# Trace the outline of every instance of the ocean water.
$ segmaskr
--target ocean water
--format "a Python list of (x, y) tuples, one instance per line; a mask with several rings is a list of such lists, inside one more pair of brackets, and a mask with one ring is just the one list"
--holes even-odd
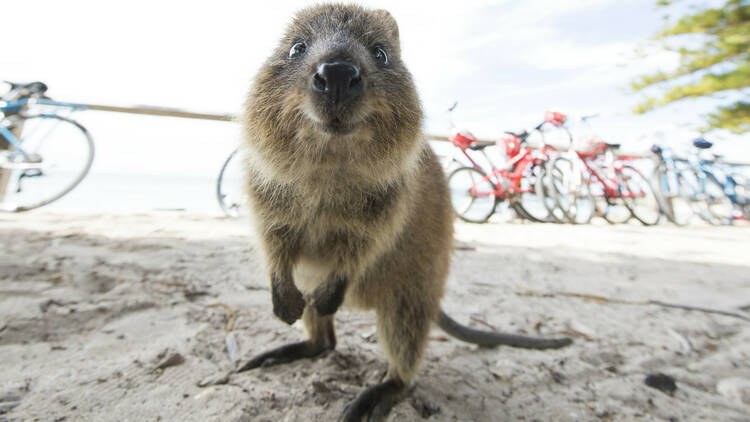
[[(223, 212), (219, 205), (216, 192), (218, 176), (227, 154), (220, 157), (212, 157), (213, 166), (197, 169), (191, 174), (185, 174), (184, 169), (178, 171), (148, 174), (136, 168), (133, 172), (111, 172), (95, 163), (89, 174), (75, 189), (59, 200), (45, 207), (43, 209), (76, 212), (112, 212), (119, 213), (146, 212), (160, 210), (173, 210), (221, 216)], [(239, 197), (242, 191), (240, 170), (238, 166), (229, 166), (224, 187), (232, 196)], [(432, 143), (433, 147), (439, 155), (447, 155), (453, 148), (447, 143)], [(169, 162), (164, 167), (169, 168)]]
[[(218, 177), (222, 160), (216, 160), (215, 170), (211, 168), (198, 170), (193, 174), (170, 172), (158, 174), (146, 174), (136, 171), (131, 173), (121, 172), (108, 172), (95, 166), (82, 182), (71, 192), (61, 199), (45, 207), (48, 210), (91, 213), (130, 213), (169, 210), (220, 216), (224, 214), (218, 203), (216, 190)], [(242, 191), (241, 182), (237, 168), (231, 168), (226, 187), (233, 196), (240, 196)], [(433, 143), (433, 148), (440, 156), (449, 158), (454, 152), (448, 143)], [(648, 159), (638, 162), (637, 166), (648, 176), (651, 174), (651, 163)], [(493, 158), (500, 153), (491, 148), (488, 153)], [(745, 173), (750, 180), (750, 167), (744, 167)]]
[(144, 212), (159, 210), (174, 210), (213, 215), (223, 215), (217, 200), (216, 191), (217, 169), (216, 174), (201, 174), (190, 176), (170, 174), (152, 175), (117, 173), (102, 173), (92, 172), (71, 192), (59, 200), (43, 208), (53, 210), (94, 213), (105, 212), (123, 213)]

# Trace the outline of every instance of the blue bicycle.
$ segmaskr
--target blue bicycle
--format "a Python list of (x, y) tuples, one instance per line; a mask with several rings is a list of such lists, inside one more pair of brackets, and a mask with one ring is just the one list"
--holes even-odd
[[(654, 177), (658, 182), (659, 200), (663, 213), (676, 225), (687, 225), (694, 213), (712, 225), (730, 224), (737, 215), (744, 212), (746, 217), (750, 208), (750, 199), (745, 193), (745, 183), (740, 180), (739, 176), (733, 174), (717, 161), (717, 155), (711, 160), (702, 159), (697, 152), (690, 154), (686, 160), (676, 158), (671, 149), (655, 145), (651, 148), (658, 158), (654, 171)], [(693, 140), (693, 145), (700, 150), (706, 150), (714, 144), (702, 138)]]
[(655, 182), (657, 196), (662, 212), (670, 221), (679, 226), (687, 225), (695, 213), (708, 221), (710, 217), (706, 202), (700, 193), (699, 180), (692, 169), (685, 160), (678, 159), (671, 148), (653, 145), (651, 150), (656, 156), (657, 160), (654, 170), (653, 178)]
[(23, 84), (7, 82), (11, 89), (0, 98), (0, 211), (20, 212), (44, 206), (64, 196), (80, 183), (91, 168), (94, 155), (94, 145), (91, 136), (83, 126), (61, 113), (86, 110), (84, 105), (53, 101), (44, 95), (48, 88), (42, 81)]

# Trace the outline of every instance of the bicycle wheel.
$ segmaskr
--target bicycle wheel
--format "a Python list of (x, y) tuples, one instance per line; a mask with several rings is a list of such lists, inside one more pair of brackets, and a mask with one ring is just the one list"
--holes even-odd
[(597, 179), (594, 175), (588, 173), (587, 186), (590, 194), (593, 199), (594, 207), (594, 213), (600, 216), (610, 224), (619, 224), (627, 222), (632, 216), (630, 210), (625, 206), (622, 198), (616, 197), (608, 196), (606, 191), (601, 181)]
[(448, 180), (453, 208), (459, 218), (465, 221), (475, 223), (485, 223), (494, 212), (497, 203), (496, 198), (494, 193), (495, 187), (491, 181), (487, 179), (484, 173), (473, 167), (462, 167), (453, 171), (449, 176)]
[(575, 166), (574, 162), (567, 158), (563, 157), (559, 157), (554, 160), (550, 166), (552, 183), (552, 193), (556, 204), (567, 220), (574, 224), (586, 224), (591, 220), (596, 212), (595, 202), (589, 187), (590, 184), (586, 182), (586, 176)]
[(4, 194), (0, 203), (0, 210), (15, 212), (26, 211), (46, 205), (61, 198), (81, 182), (91, 168), (94, 155), (94, 146), (92, 138), (86, 129), (74, 120), (62, 116), (43, 114), (44, 115), (14, 116), (10, 129), (17, 127), (22, 129), (22, 135), (19, 140), (22, 151), (13, 148), (0, 152), (0, 167), (9, 173)]
[(543, 202), (544, 205), (547, 210), (551, 220), (557, 223), (563, 223), (569, 221), (556, 199), (555, 189), (558, 187), (554, 185), (562, 177), (559, 173), (559, 169), (555, 169), (552, 162), (545, 162), (543, 168), (541, 175), (537, 180), (536, 191), (542, 192)]
[(520, 198), (516, 202), (517, 206), (530, 220), (538, 222), (549, 222), (553, 220), (545, 204), (545, 199), (543, 190), (539, 182), (539, 178), (543, 177), (544, 168), (543, 164), (533, 163), (523, 176), (518, 187), (524, 192), (520, 194)]
[(227, 217), (237, 218), (246, 214), (246, 197), (242, 185), (242, 171), (237, 148), (227, 157), (222, 166), (217, 179), (216, 192), (219, 205)]
[(615, 173), (618, 180), (625, 205), (630, 211), (634, 217), (644, 225), (653, 225), (659, 222), (661, 215), (661, 209), (659, 203), (649, 182), (638, 170), (631, 166), (627, 165)]
[(707, 175), (705, 182), (705, 200), (707, 209), (711, 216), (710, 223), (716, 225), (729, 224), (732, 222), (734, 205), (730, 198), (726, 194), (723, 187), (714, 177)]
[(658, 188), (655, 193), (664, 214), (673, 224), (680, 226), (684, 226), (688, 224), (692, 218), (693, 214), (693, 207), (692, 203), (693, 191), (691, 184), (683, 177), (681, 173), (669, 171), (662, 165), (656, 168), (652, 180), (656, 180)]
[(694, 208), (692, 204), (692, 198), (694, 194), (694, 186), (679, 173), (677, 176), (677, 181), (678, 193), (669, 198), (669, 208), (672, 215), (672, 222), (677, 225), (684, 226), (689, 224), (694, 214)]
[(745, 220), (750, 220), (750, 178), (745, 178), (743, 175), (733, 174), (736, 183), (735, 188), (735, 194), (737, 198), (739, 211)]
[(683, 169), (677, 174), (681, 183), (680, 188), (682, 193), (684, 187), (684, 193), (685, 199), (689, 202), (690, 210), (694, 216), (695, 214), (709, 224), (717, 224), (713, 221), (713, 217), (709, 211), (708, 204), (704, 191), (702, 179), (693, 169)]

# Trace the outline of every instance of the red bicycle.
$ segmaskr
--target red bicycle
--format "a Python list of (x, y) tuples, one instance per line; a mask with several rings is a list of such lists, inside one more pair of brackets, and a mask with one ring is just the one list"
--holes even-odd
[[(576, 213), (582, 210), (574, 205), (579, 199), (588, 197), (595, 199), (587, 203), (596, 205), (600, 214), (612, 224), (625, 222), (632, 216), (645, 225), (657, 224), (661, 215), (659, 204), (649, 182), (638, 169), (627, 163), (639, 157), (622, 157), (614, 158), (612, 152), (621, 146), (599, 141), (592, 143), (588, 151), (575, 151), (578, 161), (563, 157), (557, 157), (550, 165), (557, 175), (552, 182), (549, 193), (569, 220), (579, 222)], [(593, 213), (584, 211), (590, 220)]]
[[(450, 137), (451, 141), (473, 165), (455, 169), (449, 176), (452, 205), (457, 215), (464, 221), (476, 223), (485, 223), (496, 210), (499, 203), (511, 207), (522, 217), (538, 222), (555, 221), (556, 217), (549, 209), (554, 206), (554, 200), (545, 198), (542, 182), (546, 163), (550, 161), (550, 153), (554, 148), (545, 144), (541, 149), (536, 150), (527, 147), (526, 142), (530, 135), (526, 130), (520, 133), (506, 132), (498, 146), (504, 147), (508, 160), (502, 168), (496, 167), (493, 161), (486, 156), (484, 149), (494, 144), (480, 144), (470, 132), (459, 132)], [(467, 153), (468, 149), (482, 153), (490, 164), (492, 170), (487, 172)], [(534, 128), (540, 131), (546, 121)]]

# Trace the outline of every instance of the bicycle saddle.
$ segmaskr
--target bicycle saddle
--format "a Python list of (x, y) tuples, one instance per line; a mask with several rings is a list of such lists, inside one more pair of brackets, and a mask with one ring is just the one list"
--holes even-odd
[(693, 140), (693, 144), (696, 148), (703, 149), (708, 149), (712, 147), (713, 143), (701, 137), (702, 138), (697, 138)]
[(474, 143), (470, 145), (469, 144), (469, 148), (476, 151), (480, 151), (492, 145), (493, 144), (480, 144)]
[(9, 81), (4, 81), (11, 86), (11, 90), (21, 89), (25, 89), (33, 93), (37, 93), (41, 94), (49, 90), (46, 84), (40, 81), (36, 81), (27, 83), (17, 83)]
[(614, 150), (618, 149), (622, 146), (621, 145), (620, 143), (609, 143), (607, 142), (606, 144), (608, 148), (610, 148)]

